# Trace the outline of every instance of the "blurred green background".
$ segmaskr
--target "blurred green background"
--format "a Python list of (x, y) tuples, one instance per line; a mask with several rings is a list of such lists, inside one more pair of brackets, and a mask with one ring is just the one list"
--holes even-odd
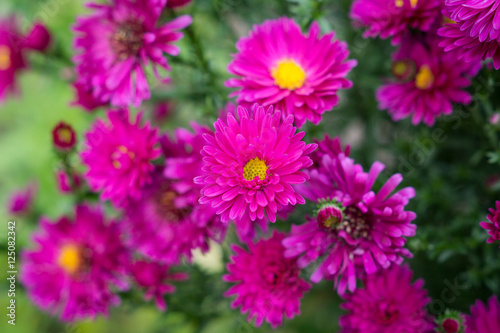
[[(341, 136), (345, 144), (353, 144), (353, 157), (367, 169), (377, 159), (388, 165), (377, 185), (397, 171), (406, 176), (402, 186), (414, 186), (418, 194), (409, 207), (417, 213), (417, 235), (407, 243), (416, 256), (409, 262), (417, 278), (424, 278), (433, 301), (428, 309), (435, 316), (448, 307), (466, 311), (475, 298), (485, 299), (500, 289), (500, 265), (498, 245), (486, 245), (486, 233), (478, 226), (499, 196), (499, 129), (486, 121), (498, 109), (497, 73), (483, 70), (471, 89), (476, 101), (469, 107), (457, 107), (454, 114), (440, 119), (433, 128), (411, 125), (410, 120), (393, 123), (386, 113), (377, 110), (374, 91), (390, 73), (390, 56), (393, 50), (388, 41), (364, 40), (360, 31), (351, 27), (348, 15), (350, 1), (292, 0), (195, 0), (191, 5), (178, 12), (193, 14), (194, 22), (191, 30), (202, 46), (201, 57), (193, 46), (193, 39), (186, 36), (179, 44), (182, 50), (178, 59), (169, 58), (173, 68), (171, 85), (154, 88), (152, 100), (142, 106), (149, 115), (156, 101), (174, 101), (174, 115), (161, 127), (166, 130), (188, 125), (191, 120), (211, 124), (224, 104), (228, 93), (222, 83), (230, 76), (225, 72), (238, 37), (246, 34), (253, 24), (285, 15), (294, 16), (303, 27), (318, 19), (324, 33), (335, 29), (338, 38), (348, 42), (352, 58), (358, 59), (359, 64), (350, 75), (355, 88), (341, 94), (341, 104), (333, 112), (327, 113), (319, 126), (305, 125), (307, 140), (323, 137), (323, 133)], [(52, 218), (71, 213), (75, 198), (58, 193), (54, 172), (62, 166), (52, 148), (51, 129), (62, 119), (76, 128), (79, 140), (95, 118), (104, 115), (104, 109), (91, 114), (69, 105), (74, 96), (70, 83), (73, 77), (70, 60), (73, 52), (71, 27), (77, 15), (85, 13), (82, 0), (3, 0), (0, 4), (0, 15), (17, 14), (25, 30), (34, 19), (41, 19), (53, 33), (54, 42), (47, 55), (30, 55), (31, 68), (18, 76), (21, 95), (0, 106), (0, 213), (5, 231), (0, 232), (2, 255), (0, 260), (7, 267), (6, 250), (7, 220), (12, 218), (5, 208), (9, 194), (34, 180), (39, 184), (34, 209), (30, 215), (17, 218), (17, 250), (31, 246), (30, 236), (41, 214)], [(15, 327), (8, 325), (4, 314), (0, 323), (0, 332), (123, 332), (169, 332), (176, 333), (267, 332), (272, 330), (266, 323), (260, 330), (245, 321), (247, 317), (229, 309), (230, 300), (221, 296), (229, 286), (220, 280), (221, 272), (206, 272), (207, 259), (201, 265), (181, 267), (191, 275), (190, 281), (176, 283), (177, 293), (167, 296), (168, 309), (166, 313), (158, 312), (153, 303), (142, 301), (142, 293), (135, 291), (123, 295), (123, 305), (111, 310), (111, 317), (69, 325), (64, 324), (35, 308), (18, 285), (16, 294), (17, 318)], [(287, 322), (276, 332), (337, 332), (340, 300), (330, 282), (322, 282), (303, 298), (301, 316)], [(295, 212), (289, 221), (277, 223), (278, 228), (289, 230), (291, 223), (302, 223), (311, 206), (307, 205)], [(7, 285), (1, 264), (0, 309), (8, 306)], [(222, 246), (226, 256), (229, 243), (236, 241), (233, 231)], [(81, 170), (76, 156), (72, 162)], [(170, 19), (171, 14), (166, 13), (164, 19)]]

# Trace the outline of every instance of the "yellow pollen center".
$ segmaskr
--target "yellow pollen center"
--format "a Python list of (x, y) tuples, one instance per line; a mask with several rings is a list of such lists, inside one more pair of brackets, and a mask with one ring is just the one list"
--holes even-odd
[(423, 90), (428, 89), (433, 85), (434, 81), (434, 76), (429, 66), (425, 65), (422, 65), (420, 69), (415, 78), (415, 81), (416, 87)]
[(417, 6), (418, 0), (410, 0), (410, 3), (413, 8), (415, 8)]
[(330, 228), (333, 225), (338, 223), (340, 218), (332, 216), (328, 218), (323, 223), (326, 228)]
[(404, 76), (408, 71), (408, 64), (404, 61), (396, 61), (393, 65), (393, 69), (392, 67), (393, 73), (397, 76)]
[[(404, 6), (404, 1), (406, 0), (395, 0), (395, 3), (396, 7), (400, 8)], [(418, 0), (410, 0), (411, 7), (414, 8), (417, 6), (418, 2)]]
[(272, 69), (271, 74), (275, 81), (275, 82), (280, 88), (285, 89), (293, 90), (302, 87), (304, 83), (306, 76), (304, 71), (301, 66), (300, 66), (292, 60), (282, 60)]
[(10, 68), (11, 66), (11, 52), (10, 48), (4, 45), (0, 45), (0, 70), (6, 70)]
[(453, 20), (445, 16), (443, 18), (443, 23), (446, 24), (455, 24), (457, 23)]
[(82, 263), (80, 251), (78, 247), (74, 245), (70, 244), (62, 247), (61, 251), (58, 258), (58, 264), (68, 273), (72, 274), (76, 272), (80, 267)]
[(246, 163), (246, 164), (243, 170), (243, 176), (245, 180), (249, 181), (253, 180), (256, 176), (261, 180), (265, 179), (267, 175), (267, 167), (264, 161), (256, 157), (255, 158)]
[(133, 160), (135, 157), (135, 153), (128, 150), (128, 148), (122, 145), (121, 145), (117, 147), (117, 151), (112, 155), (112, 160), (113, 158), (112, 164), (115, 169), (120, 169), (122, 168), (122, 164), (118, 159), (125, 154), (128, 155), (129, 159)]
[(69, 129), (65, 128), (62, 128), (57, 131), (58, 136), (60, 141), (67, 143), (70, 143), (71, 141), (72, 133)]

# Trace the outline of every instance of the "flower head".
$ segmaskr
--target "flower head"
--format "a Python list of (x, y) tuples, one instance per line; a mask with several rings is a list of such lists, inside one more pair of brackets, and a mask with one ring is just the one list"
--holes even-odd
[(463, 58), (466, 61), (477, 61), (492, 58), (495, 69), (500, 69), (500, 24), (498, 18), (498, 13), (500, 9), (500, 2), (493, 0), (445, 0), (446, 12), (450, 18), (445, 26), (438, 30), (438, 34), (444, 38), (440, 44), (446, 52), (456, 50), (459, 58)]
[(175, 292), (175, 287), (167, 283), (167, 281), (181, 281), (187, 279), (187, 274), (183, 273), (173, 273), (169, 272), (170, 267), (169, 266), (147, 261), (135, 261), (131, 268), (131, 272), (136, 282), (141, 287), (146, 290), (145, 299), (149, 300), (154, 297), (158, 308), (161, 311), (165, 311), (167, 307), (166, 303), (163, 297), (166, 294)]
[(75, 100), (69, 105), (82, 107), (85, 111), (89, 112), (93, 112), (98, 108), (103, 106), (107, 104), (98, 100), (94, 97), (91, 89), (85, 88), (84, 84), (76, 82), (73, 86), (75, 94)]
[(350, 15), (354, 21), (354, 25), (368, 29), (364, 33), (364, 37), (374, 37), (379, 36), (384, 39), (388, 38), (392, 38), (392, 44), (395, 45), (400, 43), (403, 36), (411, 29), (417, 29), (425, 32), (431, 30), (436, 20), (440, 15), (442, 4), (442, 0), (357, 0), (353, 3)]
[(358, 289), (352, 294), (345, 295), (346, 300), (341, 306), (350, 313), (340, 318), (340, 324), (343, 329), (353, 333), (393, 333), (397, 332), (414, 333), (432, 332), (433, 324), (425, 309), (430, 300), (427, 296), (427, 291), (422, 288), (424, 284), (422, 280), (418, 280), (412, 284), (412, 271), (406, 266), (395, 266), (389, 269), (381, 271), (375, 274), (366, 276), (363, 289)]
[(409, 36), (403, 42), (398, 52), (394, 55), (393, 64), (393, 72), (395, 76), (395, 82), (389, 83), (378, 89), (377, 94), (380, 109), (386, 109), (395, 121), (411, 116), (414, 126), (422, 121), (428, 126), (432, 126), (437, 118), (444, 114), (451, 114), (453, 110), (452, 103), (469, 104), (472, 99), (471, 95), (464, 89), (471, 85), (470, 77), (476, 75), (480, 67), (479, 63), (467, 63), (457, 59), (455, 53), (445, 53), (437, 44), (437, 38), (429, 37), (422, 41), (418, 41)]
[(85, 176), (91, 188), (96, 191), (102, 191), (101, 200), (109, 199), (116, 205), (123, 205), (127, 199), (140, 199), (142, 188), (151, 182), (151, 177), (154, 167), (151, 161), (159, 156), (162, 151), (156, 146), (158, 139), (156, 129), (152, 129), (149, 124), (140, 126), (142, 113), (138, 114), (134, 122), (130, 122), (128, 109), (119, 111), (109, 111), (108, 116), (109, 124), (100, 120), (96, 121), (91, 131), (86, 134), (86, 148), (81, 154), (82, 161), (88, 168)]
[(488, 243), (492, 243), (496, 241), (500, 240), (500, 201), (496, 201), (496, 208), (489, 208), (490, 214), (486, 215), (489, 222), (480, 222), (481, 227), (488, 231), (488, 235), (490, 236), (487, 241)]
[(500, 332), (500, 304), (496, 296), (492, 296), (488, 301), (486, 305), (478, 300), (470, 309), (472, 315), (466, 315), (466, 320), (465, 327), (466, 325), (465, 333), (491, 333)]
[(228, 68), (229, 72), (239, 77), (231, 79), (226, 82), (226, 86), (240, 88), (231, 95), (237, 96), (238, 103), (245, 107), (250, 107), (254, 102), (264, 106), (273, 106), (282, 112), (283, 117), (294, 115), (297, 127), (301, 126), (308, 120), (315, 124), (319, 123), (323, 114), (338, 104), (338, 90), (352, 87), (352, 82), (344, 78), (356, 64), (356, 60), (346, 60), (349, 54), (346, 43), (334, 39), (335, 34), (331, 32), (319, 38), (320, 29), (318, 23), (313, 23), (307, 36), (302, 33), (300, 27), (293, 19), (282, 18), (267, 21), (260, 25), (255, 26), (249, 36), (240, 39), (236, 46), (238, 51)]
[(79, 83), (87, 91), (91, 91), (95, 99), (100, 102), (105, 103), (109, 101), (112, 105), (124, 107), (130, 105), (139, 106), (143, 100), (150, 99), (150, 90), (146, 76), (146, 67), (148, 63), (152, 64), (156, 78), (161, 81), (166, 82), (157, 72), (158, 67), (170, 70), (165, 54), (176, 56), (181, 51), (173, 43), (181, 39), (183, 35), (177, 31), (187, 26), (192, 22), (191, 16), (183, 16), (157, 27), (157, 22), (165, 1), (145, 0), (141, 1), (125, 0), (112, 0), (110, 4), (93, 4), (88, 6), (95, 11), (92, 15), (79, 18), (74, 29), (77, 33), (74, 45), (79, 52), (74, 58)]
[(383, 163), (375, 162), (367, 173), (361, 167), (341, 151), (337, 155), (324, 154), (319, 168), (312, 168), (309, 172), (310, 182), (296, 187), (298, 192), (319, 205), (314, 216), (302, 225), (292, 227), (291, 235), (286, 238), (283, 243), (286, 249), (285, 256), (290, 257), (299, 257), (298, 262), (301, 267), (306, 267), (321, 256), (325, 257), (311, 276), (311, 281), (317, 283), (324, 278), (334, 280), (339, 294), (343, 294), (347, 288), (351, 291), (356, 290), (356, 279), (363, 276), (402, 262), (403, 257), (411, 257), (410, 251), (404, 248), (406, 237), (414, 236), (416, 227), (410, 222), (417, 216), (413, 212), (405, 211), (404, 207), (415, 194), (414, 188), (405, 188), (393, 193), (403, 178), (399, 173), (389, 178), (376, 194), (371, 188), (384, 168)]
[(72, 126), (62, 121), (61, 120), (54, 128), (52, 132), (53, 142), (56, 149), (60, 151), (67, 151), (71, 149), (75, 146), (76, 142), (76, 135), (74, 130)]
[(108, 307), (119, 304), (119, 297), (112, 293), (111, 286), (126, 288), (123, 277), (127, 270), (129, 259), (129, 252), (120, 240), (120, 230), (117, 223), (106, 221), (100, 208), (83, 205), (77, 207), (74, 219), (62, 217), (55, 224), (46, 219), (42, 219), (40, 226), (41, 230), (34, 235), (34, 241), (39, 245), (36, 249), (22, 251), (21, 258), (20, 279), (34, 303), (44, 310), (57, 315), (64, 321), (72, 321), (95, 317), (100, 314), (108, 314)]
[(238, 120), (230, 112), (227, 116), (227, 123), (219, 118), (214, 124), (216, 134), (205, 134), (206, 144), (201, 152), (204, 157), (203, 175), (195, 178), (195, 182), (203, 185), (201, 203), (208, 203), (217, 210), (217, 214), (221, 214), (222, 221), (240, 219), (247, 213), (252, 221), (267, 215), (272, 222), (276, 222), (276, 212), (287, 205), (304, 204), (304, 199), (293, 189), (292, 184), (304, 183), (308, 176), (300, 170), (311, 165), (312, 161), (307, 155), (316, 148), (316, 144), (305, 144), (302, 140), (304, 132), (296, 133), (296, 128), (292, 126), (293, 116), (289, 116), (282, 120), (281, 112), (270, 107), (266, 110), (262, 107), (255, 105), (250, 113), (242, 107), (238, 107)]
[(242, 313), (248, 312), (248, 322), (255, 318), (255, 325), (260, 326), (265, 320), (274, 328), (282, 324), (283, 315), (290, 319), (300, 313), (300, 300), (310, 287), (308, 283), (299, 277), (300, 271), (295, 259), (285, 258), (283, 254), (284, 249), (281, 242), (285, 236), (283, 233), (274, 232), (271, 238), (248, 244), (248, 252), (236, 245), (231, 246), (235, 253), (227, 267), (229, 274), (222, 276), (225, 282), (237, 283), (226, 292), (225, 296), (236, 295), (236, 299), (231, 303), (233, 308), (241, 306)]
[(24, 188), (17, 191), (11, 194), (8, 204), (8, 211), (12, 214), (19, 215), (28, 213), (31, 209), (33, 204), (33, 200), (37, 190), (37, 186), (35, 183), (31, 183)]
[[(71, 171), (71, 175), (68, 175), (66, 171), (64, 170), (60, 170), (56, 171), (56, 178), (59, 190), (63, 193), (68, 193), (75, 189), (79, 188), (82, 184), (82, 181), (80, 176), (76, 171), (72, 170)], [(73, 189), (71, 188), (74, 187)]]

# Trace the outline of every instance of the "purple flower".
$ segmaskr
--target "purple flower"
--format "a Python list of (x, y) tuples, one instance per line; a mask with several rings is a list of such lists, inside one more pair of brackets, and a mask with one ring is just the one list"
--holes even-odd
[(479, 300), (470, 308), (471, 314), (470, 316), (466, 315), (466, 320), (465, 327), (466, 325), (465, 333), (493, 333), (500, 332), (500, 304), (496, 296), (492, 296), (488, 301), (487, 305), (484, 304)]
[(406, 266), (401, 267), (395, 266), (389, 269), (380, 271), (378, 273), (366, 276), (363, 289), (358, 289), (353, 293), (345, 296), (346, 301), (340, 306), (349, 312), (340, 318), (340, 324), (344, 332), (357, 333), (394, 333), (398, 332), (413, 333), (434, 333), (432, 320), (425, 310), (426, 305), (431, 301), (423, 287), (423, 280), (418, 280), (412, 284), (412, 271)]
[(440, 16), (440, 12), (443, 5), (441, 0), (356, 0), (353, 3), (350, 15), (353, 20), (355, 26), (366, 28), (364, 37), (374, 37), (379, 36), (383, 39), (392, 38), (392, 44), (396, 45), (400, 43), (403, 36), (408, 32), (410, 28), (425, 31), (431, 30), (435, 22)]
[(486, 230), (487, 230), (489, 237), (487, 241), (488, 243), (492, 243), (496, 241), (500, 240), (500, 201), (496, 201), (495, 208), (489, 208), (490, 214), (486, 215), (489, 222), (480, 222), (480, 226)]
[(261, 240), (256, 243), (248, 243), (248, 251), (234, 244), (231, 248), (235, 253), (227, 267), (229, 274), (223, 276), (223, 281), (235, 283), (225, 294), (225, 296), (236, 295), (236, 299), (232, 302), (232, 308), (241, 307), (241, 313), (248, 313), (248, 322), (255, 318), (255, 325), (260, 326), (265, 320), (274, 328), (282, 324), (283, 316), (289, 319), (300, 313), (300, 300), (306, 292), (310, 289), (310, 285), (299, 277), (300, 271), (295, 259), (285, 258), (283, 254), (284, 249), (281, 243), (286, 234), (274, 232), (272, 237), (266, 240)]
[(281, 111), (284, 118), (290, 115), (294, 115), (296, 126), (300, 127), (308, 120), (315, 124), (320, 122), (323, 114), (337, 105), (338, 101), (337, 90), (351, 88), (352, 82), (344, 78), (356, 64), (356, 60), (346, 60), (349, 54), (346, 43), (334, 39), (336, 33), (332, 32), (320, 37), (320, 29), (318, 23), (313, 23), (308, 35), (304, 35), (299, 26), (293, 19), (283, 18), (267, 21), (260, 25), (255, 26), (248, 37), (241, 38), (236, 45), (238, 52), (228, 67), (229, 73), (239, 77), (231, 79), (226, 82), (227, 86), (240, 88), (230, 96), (237, 96), (237, 102), (248, 109), (254, 102), (265, 107), (272, 106)]
[(477, 61), (492, 58), (495, 69), (500, 69), (500, 22), (498, 16), (500, 9), (500, 3), (496, 0), (446, 0), (446, 13), (449, 14), (450, 20), (445, 26), (438, 30), (438, 34), (445, 38), (440, 44), (446, 52), (453, 50), (457, 51), (459, 58), (463, 58), (466, 61)]
[(131, 268), (131, 272), (137, 284), (141, 287), (145, 289), (145, 300), (149, 300), (154, 297), (157, 306), (160, 311), (166, 311), (167, 306), (163, 296), (166, 294), (175, 292), (175, 287), (167, 283), (167, 281), (179, 281), (186, 280), (189, 276), (185, 273), (173, 273), (169, 272), (170, 267), (169, 266), (147, 261), (136, 261)]
[(75, 93), (75, 100), (69, 105), (82, 107), (86, 112), (93, 112), (98, 108), (108, 104), (107, 103), (101, 102), (94, 97), (92, 93), (92, 90), (84, 87), (84, 84), (80, 83), (74, 83), (73, 86)]
[(35, 183), (31, 183), (25, 188), (17, 191), (11, 194), (8, 203), (8, 210), (10, 214), (20, 215), (28, 213), (32, 209), (33, 201), (35, 195), (37, 190), (37, 186)]
[(232, 113), (227, 114), (227, 124), (220, 117), (214, 124), (216, 134), (204, 134), (207, 143), (201, 152), (204, 157), (203, 175), (195, 178), (195, 182), (203, 185), (201, 203), (210, 203), (221, 216), (223, 222), (242, 218), (247, 213), (252, 221), (263, 218), (266, 214), (271, 222), (276, 222), (276, 213), (287, 205), (304, 204), (305, 200), (293, 189), (292, 184), (300, 184), (306, 181), (307, 175), (300, 170), (311, 165), (312, 161), (307, 155), (316, 148), (316, 144), (305, 144), (302, 140), (304, 132), (295, 133), (297, 129), (293, 126), (293, 116), (289, 115), (283, 121), (281, 112), (269, 107), (266, 111), (263, 107), (255, 105), (250, 113), (244, 107), (238, 107), (238, 121)]
[(127, 269), (130, 258), (129, 253), (120, 240), (120, 230), (118, 224), (113, 221), (106, 221), (101, 208), (82, 205), (76, 208), (76, 214), (74, 219), (63, 217), (54, 223), (43, 217), (40, 223), (40, 231), (34, 234), (33, 240), (39, 245), (35, 250), (24, 250), (21, 255), (20, 279), (32, 301), (38, 306), (54, 315), (58, 315), (64, 321), (72, 321), (95, 317), (100, 314), (108, 314), (108, 307), (119, 304), (119, 297), (112, 293), (111, 286), (122, 288), (128, 287), (123, 281), (123, 274), (127, 274)]
[(414, 236), (416, 227), (410, 222), (417, 216), (413, 212), (405, 211), (404, 207), (415, 194), (414, 188), (405, 188), (393, 193), (403, 178), (399, 173), (389, 178), (376, 194), (371, 188), (384, 168), (383, 163), (375, 162), (367, 173), (343, 152), (336, 154), (325, 154), (322, 158), (321, 167), (309, 170), (310, 182), (296, 187), (298, 192), (319, 205), (314, 215), (304, 225), (292, 226), (292, 234), (283, 241), (286, 250), (285, 255), (289, 257), (299, 257), (298, 264), (303, 268), (324, 256), (319, 265), (311, 276), (311, 281), (317, 283), (324, 278), (333, 279), (339, 294), (343, 294), (347, 288), (351, 291), (356, 290), (356, 279), (363, 276), (402, 262), (403, 257), (412, 257), (411, 252), (404, 248), (406, 237)]
[(172, 43), (181, 39), (183, 35), (177, 31), (189, 25), (192, 20), (190, 16), (182, 16), (168, 23), (157, 26), (160, 13), (166, 1), (144, 0), (139, 1), (127, 0), (111, 0), (110, 4), (90, 4), (89, 7), (95, 12), (91, 15), (79, 18), (74, 29), (77, 33), (74, 44), (79, 53), (74, 58), (79, 83), (87, 91), (91, 91), (96, 100), (103, 103), (109, 102), (113, 105), (124, 107), (131, 105), (139, 106), (142, 101), (150, 98), (150, 89), (146, 76), (146, 65), (151, 62), (157, 80), (165, 82), (169, 79), (161, 78), (156, 67), (171, 70), (165, 54), (176, 56), (181, 50)]
[(102, 191), (101, 200), (109, 199), (117, 206), (125, 204), (127, 199), (139, 199), (143, 187), (151, 182), (151, 177), (154, 167), (151, 162), (161, 154), (160, 149), (156, 147), (158, 141), (157, 130), (150, 127), (149, 123), (142, 127), (140, 126), (142, 113), (138, 114), (134, 122), (130, 122), (128, 110), (108, 111), (108, 125), (100, 120), (96, 121), (91, 131), (86, 134), (86, 148), (81, 154), (82, 161), (88, 168), (85, 177), (93, 191)]
[(434, 37), (429, 37), (423, 40), (417, 40), (409, 35), (403, 42), (399, 50), (393, 57), (393, 63), (392, 70), (395, 78), (394, 82), (389, 83), (377, 89), (377, 98), (380, 110), (387, 110), (395, 121), (412, 116), (412, 124), (416, 125), (423, 121), (428, 126), (432, 126), (437, 118), (445, 114), (451, 114), (453, 110), (452, 103), (467, 104), (471, 103), (472, 97), (465, 89), (471, 85), (470, 77), (476, 75), (481, 66), (478, 62), (468, 63), (458, 60), (455, 53), (446, 53), (438, 45), (438, 39)]

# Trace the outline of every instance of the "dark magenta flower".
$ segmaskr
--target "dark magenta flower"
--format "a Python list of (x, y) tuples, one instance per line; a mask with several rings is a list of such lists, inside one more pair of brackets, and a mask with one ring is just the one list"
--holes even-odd
[(72, 321), (93, 318), (100, 314), (107, 314), (109, 307), (117, 305), (120, 301), (119, 297), (112, 292), (112, 286), (123, 289), (127, 287), (124, 279), (130, 259), (130, 253), (121, 241), (119, 225), (113, 221), (107, 221), (101, 208), (82, 205), (76, 207), (75, 218), (62, 217), (54, 223), (43, 217), (40, 223), (40, 231), (35, 233), (33, 239), (37, 246), (34, 250), (24, 250), (21, 254), (20, 280), (26, 289), (28, 295), (36, 305), (54, 315), (58, 316), (64, 321)]
[(23, 189), (21, 189), (11, 194), (8, 203), (8, 209), (9, 213), (16, 215), (20, 215), (28, 213), (32, 209), (34, 197), (37, 191), (37, 187), (36, 183), (30, 183)]
[(472, 315), (466, 315), (465, 329), (465, 333), (495, 333), (500, 332), (500, 304), (496, 296), (492, 296), (488, 301), (487, 305), (486, 305), (478, 299), (475, 304), (471, 306), (470, 310)]
[(299, 277), (300, 271), (295, 259), (287, 258), (283, 256), (284, 249), (281, 243), (286, 234), (274, 232), (271, 238), (253, 243), (248, 243), (248, 251), (236, 245), (231, 246), (235, 253), (227, 267), (229, 274), (223, 276), (223, 280), (235, 284), (226, 292), (225, 296), (236, 295), (236, 299), (232, 302), (232, 308), (241, 307), (241, 313), (248, 313), (248, 322), (255, 318), (255, 325), (260, 326), (265, 320), (274, 328), (281, 325), (285, 315), (289, 320), (300, 313), (300, 300), (311, 286)]
[(412, 284), (412, 271), (406, 266), (395, 266), (389, 269), (383, 270), (371, 275), (367, 275), (364, 281), (364, 288), (358, 289), (353, 293), (345, 296), (345, 302), (340, 306), (349, 312), (340, 318), (340, 324), (345, 332), (356, 333), (430, 333), (434, 332), (432, 319), (426, 312), (425, 307), (431, 301), (423, 287), (423, 280), (418, 280)]
[(53, 142), (55, 148), (60, 151), (66, 151), (71, 150), (75, 146), (76, 142), (76, 135), (74, 130), (72, 126), (62, 121), (61, 120), (54, 128), (52, 132)]
[(69, 105), (82, 107), (85, 111), (90, 112), (94, 111), (98, 108), (106, 105), (109, 103), (102, 102), (98, 100), (94, 97), (91, 89), (85, 88), (84, 84), (80, 83), (74, 83), (73, 86), (75, 94), (75, 100), (70, 103)]
[(496, 201), (495, 208), (489, 208), (490, 214), (486, 215), (489, 222), (480, 222), (480, 226), (486, 230), (487, 230), (489, 237), (487, 241), (488, 243), (492, 243), (496, 241), (500, 240), (500, 201)]
[(190, 16), (182, 16), (162, 25), (158, 26), (158, 19), (165, 1), (147, 0), (138, 1), (128, 0), (112, 0), (106, 4), (90, 4), (89, 8), (93, 10), (93, 15), (78, 18), (74, 29), (77, 34), (74, 45), (78, 53), (74, 58), (78, 80), (85, 90), (91, 92), (96, 101), (104, 103), (110, 102), (114, 106), (126, 107), (130, 105), (139, 106), (142, 101), (150, 98), (150, 88), (146, 75), (146, 70), (148, 63), (152, 65), (156, 80), (160, 82), (167, 82), (169, 78), (162, 78), (158, 72), (158, 67), (167, 70), (171, 70), (165, 54), (176, 56), (181, 50), (172, 43), (181, 39), (183, 34), (178, 31), (189, 25), (192, 21)]

